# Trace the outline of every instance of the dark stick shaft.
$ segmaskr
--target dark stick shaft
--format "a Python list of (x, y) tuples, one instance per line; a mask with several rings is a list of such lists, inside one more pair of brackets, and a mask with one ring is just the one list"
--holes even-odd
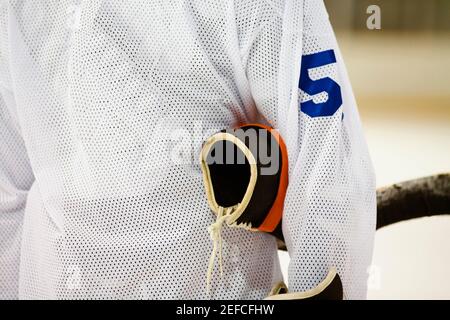
[[(377, 230), (398, 222), (429, 216), (442, 215), (450, 215), (450, 174), (442, 174), (440, 175), (432, 176), (396, 184), (386, 188), (379, 189), (377, 192)], [(286, 250), (286, 246), (282, 241), (278, 241), (279, 250)]]
[(377, 229), (402, 221), (423, 217), (438, 215), (445, 215), (450, 214), (450, 174), (439, 175), (428, 177), (396, 184), (392, 186), (378, 190), (377, 195)]

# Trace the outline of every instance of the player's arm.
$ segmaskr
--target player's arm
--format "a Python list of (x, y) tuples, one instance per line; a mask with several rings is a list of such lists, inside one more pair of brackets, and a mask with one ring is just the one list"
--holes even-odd
[[(253, 96), (259, 111), (277, 128), (285, 139), (288, 147), (290, 170), (290, 178), (283, 216), (283, 232), (291, 259), (288, 283), (290, 292), (311, 290), (324, 280), (331, 269), (335, 268), (342, 280), (345, 298), (364, 298), (366, 294), (367, 269), (371, 259), (376, 214), (375, 181), (355, 102), (342, 59), (323, 2), (319, 0), (285, 1), (286, 7), (281, 18), (266, 26), (253, 46), (253, 51), (248, 59), (247, 72)], [(277, 70), (271, 73), (266, 70)]]

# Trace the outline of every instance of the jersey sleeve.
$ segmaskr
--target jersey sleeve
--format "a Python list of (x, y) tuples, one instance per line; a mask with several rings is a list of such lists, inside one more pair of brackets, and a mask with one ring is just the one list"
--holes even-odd
[(288, 273), (288, 285), (291, 292), (309, 290), (318, 285), (326, 276), (331, 267), (335, 267), (343, 282), (345, 299), (365, 299), (367, 288), (367, 269), (370, 265), (375, 230), (376, 204), (375, 179), (367, 147), (365, 142), (355, 101), (342, 58), (322, 0), (286, 1), (281, 14), (263, 28), (253, 46), (247, 62), (247, 74), (255, 103), (260, 113), (275, 127), (279, 129), (287, 144), (289, 156), (289, 185), (283, 215), (283, 232), (290, 257)]
[(8, 61), (6, 19), (7, 14), (5, 6), (0, 6), (0, 299), (16, 299), (18, 295), (18, 288), (20, 253), (22, 226), (24, 210), (28, 193), (34, 179), (15, 112), (15, 103), (11, 85), (9, 80)]

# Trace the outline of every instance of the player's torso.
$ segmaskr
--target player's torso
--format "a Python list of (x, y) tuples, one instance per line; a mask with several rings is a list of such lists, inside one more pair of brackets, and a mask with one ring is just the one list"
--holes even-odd
[[(202, 141), (210, 133), (232, 125), (235, 121), (247, 118), (241, 88), (236, 88), (234, 71), (238, 62), (229, 55), (231, 48), (224, 48), (225, 38), (233, 36), (233, 30), (228, 33), (226, 19), (210, 20), (211, 10), (224, 11), (223, 4), (200, 6), (182, 1), (134, 2), (112, 1), (60, 1), (56, 4), (42, 1), (14, 2), (10, 26), (14, 39), (10, 54), (12, 80), (16, 94), (17, 112), (36, 179), (26, 213), (21, 275), (21, 297), (94, 298), (197, 298), (208, 297), (205, 291), (205, 274), (212, 245), (206, 228), (215, 219), (207, 205), (198, 164), (198, 155)], [(280, 276), (275, 243), (269, 236), (250, 233), (244, 230), (224, 230), (225, 277), (214, 279), (212, 297), (260, 298), (264, 296)]]

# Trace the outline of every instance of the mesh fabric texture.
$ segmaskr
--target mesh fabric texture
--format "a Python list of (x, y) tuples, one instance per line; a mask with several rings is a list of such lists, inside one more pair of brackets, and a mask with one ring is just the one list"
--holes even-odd
[[(289, 291), (307, 290), (318, 284), (335, 265), (342, 278), (346, 298), (365, 298), (367, 269), (370, 262), (375, 226), (375, 183), (352, 92), (322, 0), (174, 0), (10, 1), (2, 0), (0, 6), (0, 297), (30, 299), (263, 299), (281, 278), (276, 241), (270, 235), (229, 228), (223, 230), (224, 277), (220, 277), (216, 264), (210, 295), (206, 290), (206, 271), (212, 247), (207, 228), (216, 220), (206, 201), (198, 159), (201, 142), (211, 134), (240, 122), (266, 121), (279, 130), (287, 144), (290, 160), (290, 184), (285, 204), (283, 230), (290, 256)], [(310, 97), (298, 88), (302, 55), (324, 51), (334, 49), (339, 63), (310, 70), (311, 79), (332, 78), (342, 89), (344, 105), (333, 116), (312, 118), (300, 111), (300, 102), (312, 99), (317, 103), (328, 98), (326, 93)]]

